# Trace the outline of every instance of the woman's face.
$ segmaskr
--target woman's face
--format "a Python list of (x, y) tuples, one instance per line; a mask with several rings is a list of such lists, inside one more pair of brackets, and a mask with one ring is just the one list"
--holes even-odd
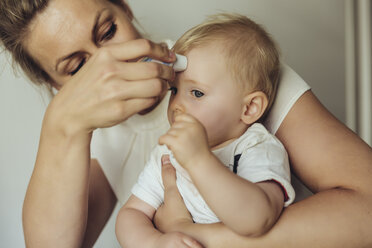
[(29, 33), (25, 40), (25, 46), (30, 55), (38, 61), (42, 67), (56, 83), (57, 87), (61, 86), (75, 74), (100, 48), (110, 44), (118, 43), (139, 38), (139, 34), (133, 26), (129, 12), (118, 6), (113, 4), (106, 0), (51, 0), (47, 8), (36, 17), (30, 25)]

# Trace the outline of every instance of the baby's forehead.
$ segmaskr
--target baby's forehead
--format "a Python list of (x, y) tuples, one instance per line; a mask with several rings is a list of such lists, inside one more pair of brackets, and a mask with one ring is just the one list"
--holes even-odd
[(225, 46), (220, 42), (213, 41), (215, 42), (211, 42), (201, 45), (203, 46), (198, 46), (194, 47), (185, 53), (188, 60), (188, 66), (186, 72), (190, 72), (197, 71), (201, 68), (208, 68), (207, 73), (212, 73), (216, 74), (221, 73), (232, 73), (231, 66), (236, 66), (230, 62), (234, 60), (229, 51), (226, 51)]

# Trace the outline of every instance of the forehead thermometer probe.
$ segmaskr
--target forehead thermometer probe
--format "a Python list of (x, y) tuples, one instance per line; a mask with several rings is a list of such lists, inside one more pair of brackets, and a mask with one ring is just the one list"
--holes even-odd
[(177, 72), (183, 71), (186, 70), (187, 66), (187, 57), (182, 55), (176, 54), (175, 53), (176, 57), (176, 61), (173, 63), (167, 63), (154, 59), (147, 57), (142, 58), (140, 61), (141, 62), (154, 62), (167, 65), (171, 67)]

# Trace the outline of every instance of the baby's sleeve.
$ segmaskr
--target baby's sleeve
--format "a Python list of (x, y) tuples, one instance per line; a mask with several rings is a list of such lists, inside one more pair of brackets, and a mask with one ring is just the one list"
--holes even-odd
[(138, 179), (136, 184), (132, 187), (132, 194), (156, 209), (163, 203), (164, 197), (164, 187), (162, 181), (161, 173), (160, 154), (159, 150), (156, 148), (152, 151), (151, 156), (144, 169), (141, 173)]
[(287, 154), (282, 144), (276, 139), (273, 137), (263, 142), (258, 144), (243, 151), (239, 160), (239, 164), (237, 174), (243, 178), (252, 182), (255, 183), (266, 181), (273, 181), (279, 184), (282, 188), (285, 199), (285, 207), (289, 206), (294, 200), (295, 196), (295, 192), (291, 184), (289, 163)]

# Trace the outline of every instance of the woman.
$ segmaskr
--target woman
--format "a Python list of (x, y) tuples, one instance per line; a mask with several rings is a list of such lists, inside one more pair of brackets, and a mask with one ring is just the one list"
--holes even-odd
[[(146, 151), (156, 142), (158, 136), (166, 130), (160, 114), (163, 103), (165, 80), (172, 80), (174, 72), (167, 67), (151, 63), (134, 63), (139, 57), (150, 56), (168, 62), (174, 61), (174, 57), (166, 47), (143, 40), (134, 40), (141, 37), (131, 23), (133, 17), (129, 7), (119, 0), (84, 0), (22, 1), (22, 3), (7, 0), (0, 2), (0, 33), (2, 42), (32, 79), (48, 83), (59, 91), (48, 107), (44, 118), (37, 158), (24, 203), (23, 223), (27, 247), (67, 247), (92, 246), (112, 211), (117, 198), (125, 199), (125, 192), (119, 192), (120, 188), (127, 191), (129, 186), (136, 180), (135, 171), (140, 171), (144, 163)], [(255, 239), (247, 239), (236, 236), (221, 226), (203, 226), (194, 237), (205, 245), (228, 247), (287, 247), (360, 247), (371, 245), (372, 241), (369, 233), (372, 223), (372, 217), (369, 210), (372, 206), (371, 167), (372, 153), (370, 148), (326, 111), (310, 91), (306, 91), (295, 103), (278, 127), (276, 134), (287, 148), (292, 164), (292, 169), (307, 186), (317, 193), (285, 210), (277, 225), (265, 236)], [(120, 167), (124, 177), (118, 187), (114, 178), (117, 170), (104, 164), (105, 158), (112, 156), (119, 159), (125, 158), (125, 166)], [(92, 148), (101, 160), (90, 159), (90, 149), (92, 130), (125, 122), (107, 130), (96, 130)], [(142, 149), (137, 128), (147, 130), (141, 139), (153, 142)], [(220, 240), (209, 240), (207, 234), (212, 231), (221, 233)], [(193, 240), (190, 236), (183, 234), (176, 237), (188, 240)], [(106, 138), (110, 147), (105, 149)], [(155, 131), (150, 130), (153, 125), (157, 125)], [(185, 233), (191, 232), (186, 225)], [(101, 147), (106, 153), (100, 155)]]

